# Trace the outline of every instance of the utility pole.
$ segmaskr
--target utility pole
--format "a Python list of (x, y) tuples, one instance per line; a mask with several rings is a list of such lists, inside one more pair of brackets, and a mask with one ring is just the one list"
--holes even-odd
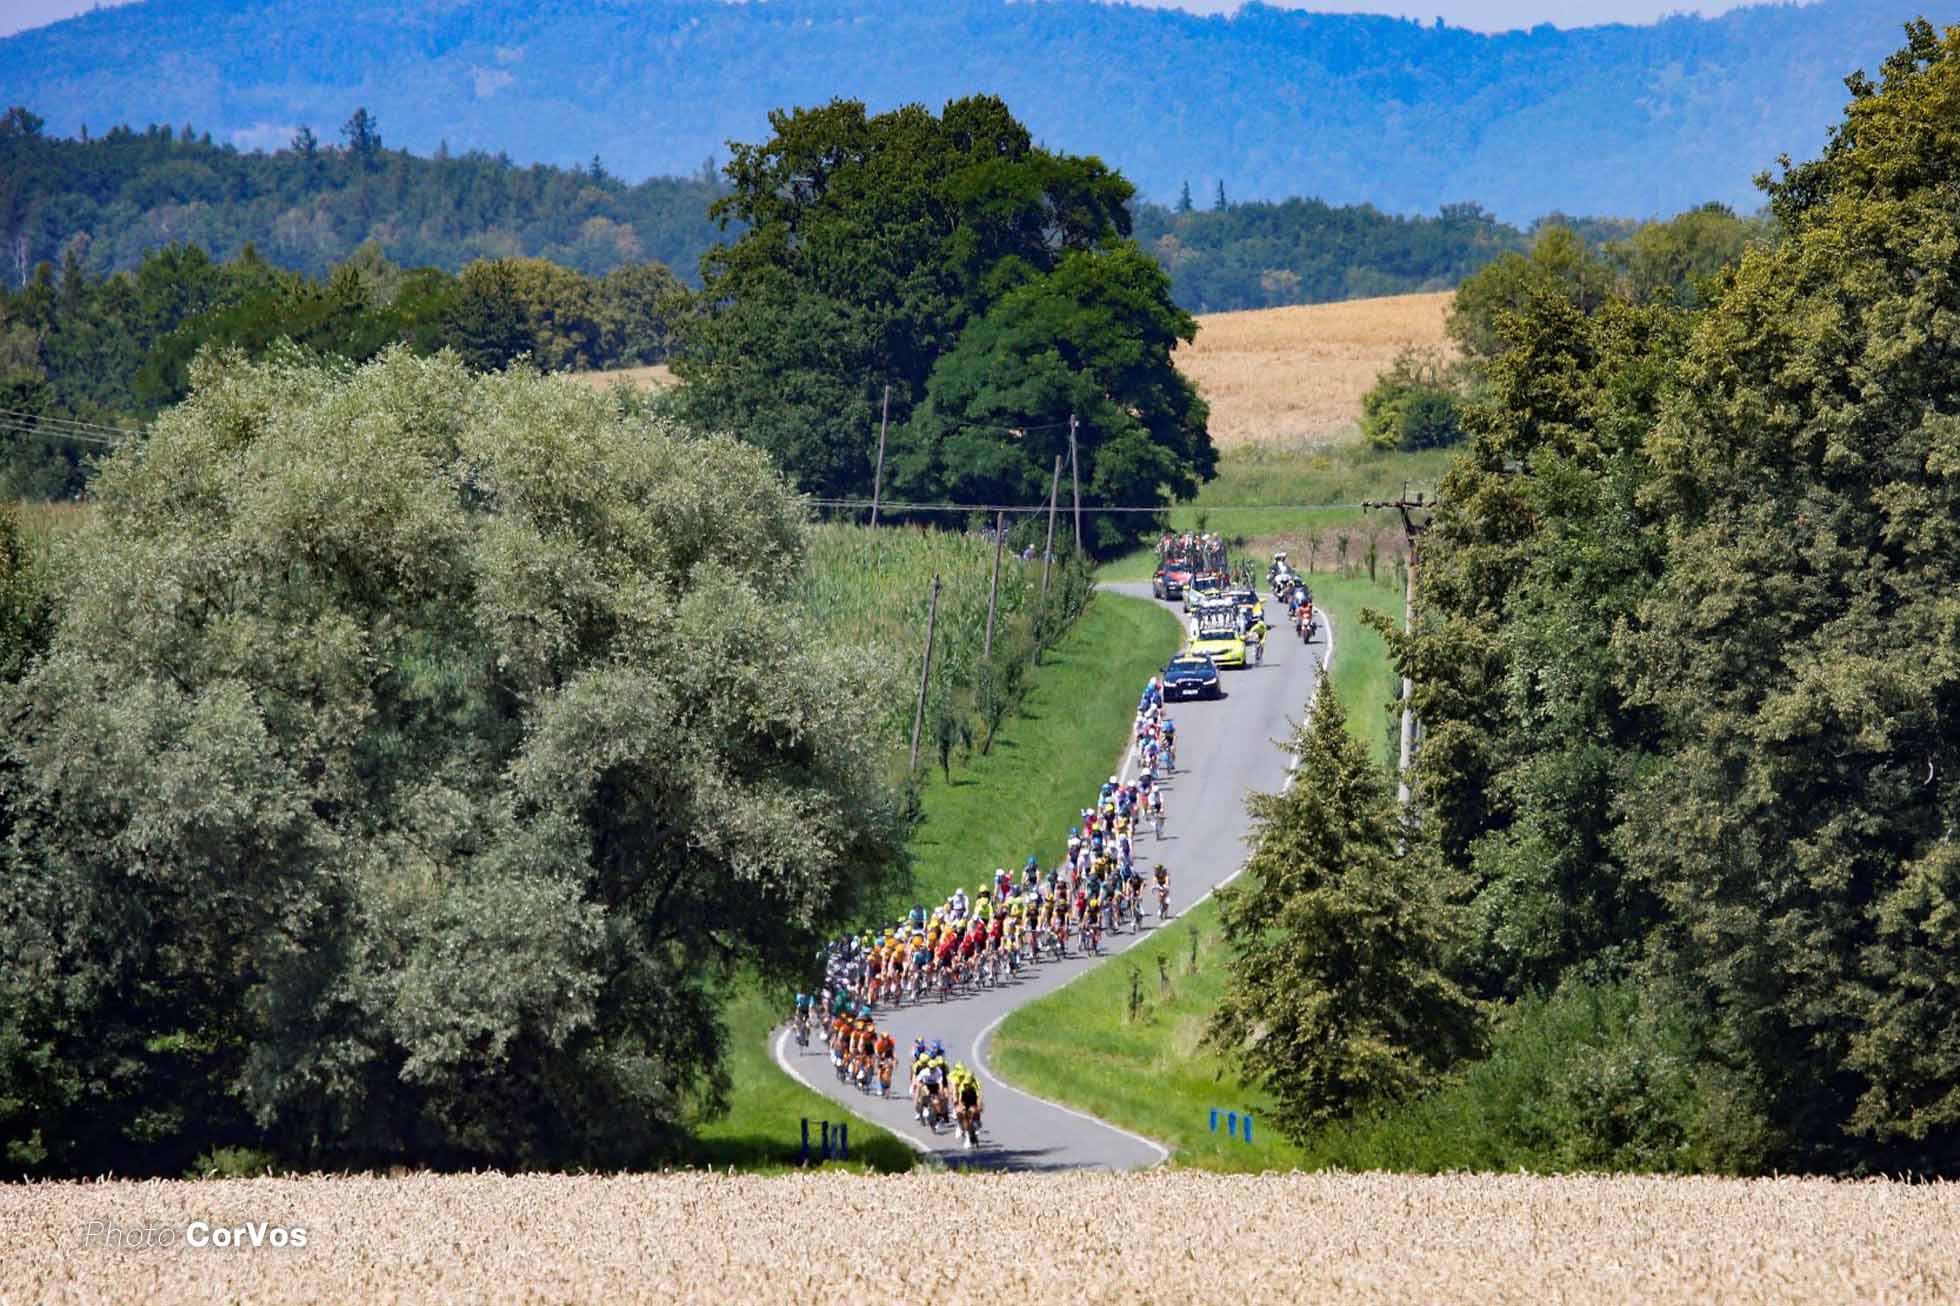
[(996, 617), (998, 585), (1004, 542), (1004, 511), (997, 511), (995, 532), (996, 542), (990, 585), (989, 603), (983, 650), (983, 659), (990, 659)]
[(880, 434), (876, 465), (874, 471), (874, 486), (871, 511), (870, 526), (875, 530), (878, 523), (882, 476), (882, 468), (885, 457), (889, 412), (890, 385), (886, 383), (883, 389)]
[(925, 650), (921, 677), (915, 710), (915, 718), (912, 733), (908, 775), (915, 773), (930, 674), (936, 619), (936, 608), (941, 586), (940, 576), (935, 573), (932, 579)]
[(1069, 420), (1069, 453), (1072, 477), (1074, 506), (1073, 511), (1076, 549), (1079, 554), (1083, 551), (1083, 541), (1080, 496), (1079, 465), (1076, 434), (1078, 423), (1076, 415), (1071, 412)]
[(1048, 513), (1047, 539), (1045, 547), (1042, 587), (1042, 602), (1045, 608), (1049, 587), (1049, 582), (1053, 559), (1053, 546), (1058, 498), (1059, 478), (1062, 460), (1059, 454), (1055, 458)]
[[(1363, 508), (1395, 508), (1401, 513), (1410, 545), (1410, 558), (1405, 583), (1405, 635), (1413, 632), (1416, 563), (1419, 551), (1418, 538), (1430, 523), (1430, 515), (1418, 523), (1411, 513), (1426, 510), (1432, 517), (1435, 504), (1419, 492), (1412, 501), (1408, 496), (1405, 488), (1402, 498), (1396, 501), (1363, 502)], [(1402, 711), (1400, 725), (1400, 751), (1398, 771), (1398, 801), (1406, 810), (1412, 798), (1408, 780), (1414, 744), (1415, 720), (1412, 708), (1412, 679), (1406, 675), (1401, 678)]]

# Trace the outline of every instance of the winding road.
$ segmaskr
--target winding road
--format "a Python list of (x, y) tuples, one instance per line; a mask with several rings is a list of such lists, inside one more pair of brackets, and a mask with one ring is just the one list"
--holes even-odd
[[(1141, 934), (1106, 934), (1101, 958), (1044, 961), (1006, 984), (943, 1002), (937, 1000), (880, 1011), (880, 1025), (893, 1030), (903, 1058), (915, 1036), (944, 1041), (949, 1060), (962, 1059), (982, 1076), (987, 1107), (980, 1148), (967, 1150), (950, 1127), (936, 1135), (913, 1119), (902, 1065), (888, 1101), (868, 1095), (835, 1079), (820, 1039), (800, 1050), (786, 1027), (771, 1035), (774, 1057), (785, 1070), (859, 1117), (876, 1123), (923, 1151), (965, 1164), (1016, 1169), (1129, 1169), (1154, 1165), (1169, 1157), (1164, 1146), (1076, 1111), (1025, 1093), (995, 1077), (985, 1060), (986, 1041), (1008, 1014), (1152, 935), (1154, 915)], [(1166, 783), (1166, 833), (1160, 844), (1146, 836), (1138, 848), (1139, 862), (1163, 861), (1171, 868), (1173, 927), (1179, 914), (1237, 872), (1246, 858), (1243, 796), (1252, 789), (1276, 790), (1287, 776), (1288, 757), (1272, 743), (1285, 737), (1303, 713), (1334, 642), (1331, 621), (1324, 615), (1315, 642), (1308, 646), (1276, 630), (1263, 665), (1222, 673), (1225, 698), (1176, 704), (1179, 769)], [(1109, 591), (1153, 602), (1148, 582), (1107, 585)], [(1059, 846), (1029, 849), (1049, 865)], [(975, 865), (971, 879), (977, 884), (995, 868)]]

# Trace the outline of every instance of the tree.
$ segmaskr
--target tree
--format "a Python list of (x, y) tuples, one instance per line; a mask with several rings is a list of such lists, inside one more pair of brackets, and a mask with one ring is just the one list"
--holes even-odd
[(1630, 798), (1629, 846), (1680, 922), (1657, 941), (1661, 973), (1697, 995), (1709, 1015), (1708, 1076), (1726, 1120), (1743, 1120), (1734, 1165), (1960, 1167), (1960, 1062), (1936, 1031), (1960, 1020), (1960, 992), (1950, 954), (1960, 892), (1949, 842), (1960, 800), (1960, 739), (1950, 726), (1960, 687), (1952, 620), (1960, 541), (1947, 526), (1960, 515), (1960, 393), (1945, 325), (1960, 308), (1946, 253), (1960, 238), (1950, 179), (1960, 174), (1960, 142), (1947, 109), (1960, 93), (1960, 32), (1915, 22), (1878, 82), (1851, 78), (1853, 97), (1823, 156), (1768, 185), (1785, 241), (1749, 253), (1694, 333), (1680, 370), (1680, 389), (1647, 437), (1672, 557), (1665, 579), (1624, 635), (1634, 695), (1663, 716), (1671, 743)]
[(36, 139), (40, 137), (46, 121), (20, 105), (8, 108), (4, 116), (0, 116), (0, 141)]
[(1507, 344), (1504, 334), (1504, 317), (1522, 311), (1534, 296), (1553, 294), (1564, 298), (1582, 312), (1594, 312), (1611, 298), (1615, 289), (1611, 271), (1568, 226), (1551, 223), (1540, 229), (1528, 254), (1506, 253), (1462, 283), (1446, 317), (1448, 332), (1472, 362), (1482, 364), (1502, 353)]
[(529, 350), (533, 342), (519, 293), (516, 274), (506, 260), (492, 260), (469, 265), (459, 277), (459, 291), (444, 321), (443, 340), (475, 371), (498, 371)]
[(1960, 880), (1950, 843), (1960, 802), (1960, 745), (1950, 725), (1960, 696), (1953, 575), (1960, 571), (1959, 386), (1949, 348), (1960, 293), (1948, 271), (1960, 224), (1950, 196), (1960, 151), (1947, 109), (1960, 95), (1960, 35), (1915, 22), (1879, 81), (1853, 76), (1851, 103), (1822, 157), (1766, 180), (1780, 239), (1745, 239), (1730, 269), (1731, 219), (1705, 210), (1633, 247), (1596, 302), (1592, 268), (1567, 242), (1511, 264), (1468, 320), (1487, 325), (1486, 394), (1466, 411), (1472, 441), (1447, 476), (1425, 544), (1417, 606), (1427, 628), (1392, 640), (1426, 730), (1414, 775), (1422, 837), (1468, 888), (1471, 934), (1460, 972), (1487, 994), (1523, 994), (1564, 984), (1637, 984), (1645, 1021), (1680, 1031), (1694, 1070), (1692, 1104), (1650, 1103), (1684, 1130), (1700, 1165), (1727, 1170), (1960, 1171), (1960, 1060), (1943, 1034), (1960, 1016), (1953, 960)]
[(904, 422), (923, 398), (932, 370), (965, 330), (1011, 290), (1054, 271), (1065, 258), (1127, 235), (1132, 186), (1097, 160), (1041, 150), (997, 98), (973, 97), (948, 103), (937, 117), (917, 104), (872, 117), (854, 100), (771, 115), (772, 139), (738, 147), (725, 170), (734, 192), (713, 207), (717, 220), (744, 224), (739, 238), (716, 247), (703, 261), (703, 287), (691, 315), (679, 321), (681, 402), (698, 425), (734, 431), (772, 451), (803, 488), (823, 495), (867, 495), (873, 486), (872, 442), (886, 384), (891, 385), (893, 421)]
[(1179, 215), (1190, 214), (1194, 209), (1194, 204), (1189, 182), (1187, 179), (1182, 184), (1175, 208), (1175, 212)]
[[(1207, 406), (1171, 361), (1177, 343), (1195, 338), (1196, 324), (1170, 301), (1166, 275), (1133, 244), (1124, 243), (1099, 251), (1067, 254), (1055, 271), (1010, 290), (964, 332), (931, 373), (924, 403), (895, 437), (892, 482), (907, 497), (968, 502), (1036, 502), (1046, 495), (1054, 457), (1069, 452), (1069, 419), (1075, 417), (1084, 506), (1150, 507), (1195, 494), (1199, 479), (1214, 473), (1217, 457), (1206, 426)], [(1135, 521), (1096, 513), (1085, 522), (1086, 547), (1098, 551), (1117, 547), (1133, 536)]]
[[(13, 683), (21, 677), (33, 656), (45, 647), (51, 608), (46, 582), (33, 543), (20, 522), (17, 508), (11, 504), (0, 504), (0, 683)], [(4, 822), (0, 820), (0, 841), (8, 832)]]
[(342, 127), (342, 136), (349, 153), (363, 170), (372, 170), (377, 163), (382, 144), (377, 122), (364, 107), (358, 107)]
[(308, 126), (302, 124), (291, 140), (290, 147), (301, 159), (310, 161), (315, 158), (318, 148), (318, 139)]
[(1227, 989), (1207, 1029), (1207, 1039), (1276, 1098), (1273, 1125), (1296, 1142), (1349, 1113), (1413, 1097), (1453, 1062), (1478, 1050), (1483, 1034), (1477, 1008), (1443, 970), (1452, 921), (1438, 880), (1413, 857), (1398, 853), (1398, 812), (1384, 774), (1347, 730), (1344, 712), (1330, 682), (1321, 682), (1309, 719), (1283, 747), (1296, 758), (1295, 783), (1286, 792), (1248, 796), (1253, 852), (1246, 869), (1247, 887), (1219, 891), (1221, 923), (1233, 952)]
[(1410, 347), (1400, 351), (1388, 370), (1379, 375), (1375, 385), (1363, 396), (1361, 426), (1364, 439), (1376, 448), (1413, 450), (1444, 447), (1458, 443), (1464, 436), (1461, 408), (1463, 401), (1461, 379), (1434, 351)]
[(175, 1173), (218, 1141), (270, 1145), (298, 1164), (644, 1165), (659, 1156), (685, 1114), (723, 1084), (717, 994), (737, 967), (790, 975), (826, 933), (864, 913), (902, 866), (900, 800), (881, 783), (879, 709), (853, 694), (781, 694), (782, 683), (842, 683), (855, 654), (821, 647), (782, 613), (801, 558), (804, 507), (758, 451), (729, 439), (677, 434), (573, 383), (521, 370), (486, 376), (396, 350), (357, 370), (276, 351), (261, 365), (209, 353), (190, 399), (109, 460), (96, 482), (97, 520), (72, 539), (63, 606), (46, 652), (0, 700), (9, 724), (3, 796), (19, 819), (10, 853), (27, 873), (0, 875), (0, 1128), (14, 1167)]
[(1215, 197), (1213, 207), (1213, 212), (1225, 212), (1229, 210), (1224, 183), (1222, 178), (1217, 181)]
[(663, 264), (649, 262), (618, 267), (603, 277), (598, 292), (605, 316), (608, 365), (658, 363), (665, 360), (672, 345), (675, 315), (684, 309), (686, 288)]

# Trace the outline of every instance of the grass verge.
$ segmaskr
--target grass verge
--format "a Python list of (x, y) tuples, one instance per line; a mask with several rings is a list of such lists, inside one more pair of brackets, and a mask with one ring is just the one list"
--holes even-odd
[[(1214, 1170), (1257, 1171), (1310, 1166), (1314, 1157), (1255, 1124), (1251, 1144), (1227, 1136), (1225, 1111), (1249, 1112), (1257, 1122), (1270, 1099), (1261, 1089), (1242, 1083), (1217, 1055), (1200, 1045), (1203, 1029), (1224, 990), (1226, 953), (1213, 900), (1190, 910), (1158, 939), (1090, 972), (1049, 996), (1016, 1011), (999, 1028), (988, 1055), (995, 1071), (1020, 1087), (1164, 1142), (1174, 1149), (1172, 1165)], [(1331, 612), (1337, 629), (1332, 681), (1349, 712), (1348, 727), (1384, 765), (1389, 761), (1391, 732), (1387, 709), (1398, 688), (1385, 640), (1360, 619), (1368, 607), (1400, 617), (1402, 595), (1393, 583), (1371, 582), (1365, 574), (1315, 577), (1315, 598)], [(1139, 986), (1141, 1003), (1136, 1020), (1128, 1016), (1132, 982)], [(1220, 1129), (1212, 1132), (1210, 1112), (1220, 1110)]]
[[(1120, 756), (1142, 684), (1174, 652), (1181, 634), (1176, 619), (1153, 603), (1100, 594), (1070, 634), (1045, 659), (1021, 715), (1004, 726), (991, 753), (974, 757), (948, 781), (935, 773), (922, 792), (924, 815), (912, 838), (914, 895), (921, 902), (939, 902), (959, 883), (974, 888), (998, 866), (1017, 868), (1031, 852), (1049, 858), (1058, 837), (1072, 824), (1084, 794), (1094, 791)], [(696, 1127), (694, 1162), (761, 1170), (795, 1164), (800, 1118), (841, 1120), (841, 1107), (782, 1073), (765, 1041), (787, 1007), (787, 994), (770, 994), (757, 984), (743, 984), (727, 1007), (730, 1085), (727, 1115)], [(889, 1132), (851, 1118), (852, 1160), (886, 1172), (909, 1169), (919, 1158), (908, 1145)]]

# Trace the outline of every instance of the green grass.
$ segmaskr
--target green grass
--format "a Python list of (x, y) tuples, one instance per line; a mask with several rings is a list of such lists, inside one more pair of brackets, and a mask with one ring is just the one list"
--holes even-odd
[[(1045, 659), (1021, 715), (1004, 726), (992, 752), (956, 769), (950, 783), (934, 772), (922, 791), (923, 817), (909, 846), (914, 859), (913, 899), (891, 905), (894, 916), (912, 901), (937, 902), (959, 884), (976, 887), (999, 865), (1016, 870), (1031, 852), (1048, 860), (1085, 799), (1107, 777), (1125, 746), (1137, 695), (1177, 646), (1180, 633), (1176, 619), (1153, 603), (1101, 594), (1077, 625)], [(765, 1042), (787, 1007), (787, 995), (768, 995), (757, 985), (745, 985), (726, 1009), (731, 1082), (727, 1115), (697, 1127), (695, 1162), (761, 1170), (794, 1164), (800, 1118), (839, 1120), (841, 1107), (783, 1074)], [(882, 1170), (906, 1170), (919, 1160), (909, 1146), (887, 1131), (852, 1117), (852, 1159)]]
[[(1012, 1014), (998, 1031), (988, 1056), (995, 1071), (1019, 1086), (1161, 1141), (1174, 1148), (1173, 1165), (1222, 1170), (1285, 1169), (1312, 1164), (1316, 1158), (1280, 1138), (1275, 1131), (1255, 1129), (1252, 1145), (1210, 1131), (1210, 1109), (1250, 1111), (1257, 1121), (1269, 1100), (1261, 1090), (1241, 1082), (1216, 1055), (1198, 1045), (1203, 1029), (1223, 990), (1226, 955), (1213, 900), (1205, 902), (1152, 941)], [(1317, 575), (1315, 598), (1331, 612), (1337, 629), (1332, 681), (1348, 712), (1348, 729), (1386, 765), (1391, 754), (1387, 707), (1398, 689), (1384, 639), (1360, 618), (1368, 607), (1400, 619), (1402, 595), (1390, 576), (1371, 583), (1364, 572), (1351, 577)], [(1140, 973), (1144, 1005), (1136, 1022), (1127, 1016), (1132, 964)], [(1169, 972), (1169, 991), (1161, 991), (1157, 957), (1162, 956)], [(1194, 971), (1190, 944), (1194, 932), (1198, 939)]]
[[(1087, 972), (1057, 992), (1014, 1013), (998, 1031), (987, 1054), (994, 1070), (1011, 1083), (1171, 1145), (1174, 1165), (1217, 1170), (1293, 1169), (1303, 1155), (1272, 1130), (1255, 1128), (1251, 1145), (1227, 1138), (1225, 1111), (1263, 1116), (1269, 1100), (1261, 1091), (1243, 1086), (1216, 1055), (1199, 1046), (1205, 1024), (1222, 994), (1225, 974), (1214, 899), (1178, 917), (1149, 942)], [(1135, 1023), (1127, 1015), (1133, 967), (1141, 987), (1143, 1006)], [(1196, 970), (1191, 969), (1191, 937), (1200, 938)], [(1209, 1130), (1210, 1109), (1220, 1110), (1219, 1132)], [(1159, 957), (1169, 977), (1167, 990), (1159, 976)]]
[(1391, 575), (1383, 574), (1373, 583), (1362, 570), (1350, 578), (1326, 573), (1314, 575), (1312, 587), (1317, 603), (1331, 613), (1336, 629), (1336, 651), (1331, 674), (1333, 688), (1348, 712), (1348, 728), (1384, 766), (1393, 762), (1395, 749), (1390, 744), (1398, 729), (1391, 706), (1399, 696), (1399, 685), (1385, 639), (1362, 619), (1362, 612), (1373, 609), (1400, 623), (1404, 609), (1402, 590)]
[(814, 1138), (819, 1132), (818, 1121), (849, 1121), (852, 1167), (865, 1166), (883, 1172), (903, 1172), (917, 1163), (918, 1153), (895, 1135), (855, 1116), (848, 1117), (837, 1104), (790, 1077), (775, 1064), (769, 1033), (782, 1017), (785, 1004), (765, 994), (758, 984), (742, 984), (724, 1011), (729, 1037), (726, 1065), (731, 1080), (727, 1115), (695, 1126), (689, 1163), (761, 1171), (797, 1165), (801, 1118), (809, 1118)]
[(1181, 639), (1177, 618), (1156, 604), (1106, 594), (1098, 596), (1075, 630), (1045, 660), (1021, 716), (1004, 728), (991, 755), (975, 755), (949, 784), (936, 774), (924, 795), (924, 816), (911, 842), (917, 899), (931, 905), (962, 884), (971, 889), (989, 879), (997, 866), (1017, 871), (1031, 853), (1049, 862), (1082, 806), (1122, 758), (1144, 681), (1161, 669)]

